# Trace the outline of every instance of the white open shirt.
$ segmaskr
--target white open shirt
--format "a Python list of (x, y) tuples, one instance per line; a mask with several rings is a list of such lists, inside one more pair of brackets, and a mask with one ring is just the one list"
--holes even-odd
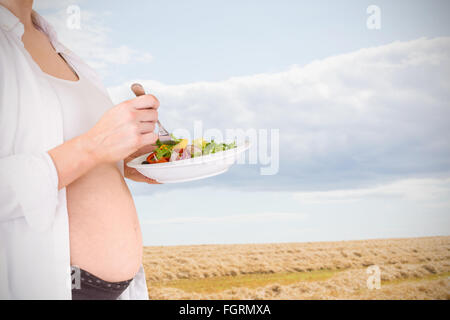
[[(24, 47), (21, 38), (24, 31), (23, 24), (8, 10), (0, 5), (0, 299), (71, 299), (70, 253), (68, 219), (65, 188), (58, 191), (58, 177), (56, 169), (47, 151), (64, 142), (62, 113), (55, 93), (38, 66)], [(107, 93), (95, 73), (75, 55), (58, 42), (55, 32), (41, 16), (33, 11), (33, 20), (47, 35), (56, 51), (62, 54), (69, 64), (75, 67), (78, 72), (96, 84), (101, 91)], [(148, 295), (143, 266), (119, 299), (148, 299)]]

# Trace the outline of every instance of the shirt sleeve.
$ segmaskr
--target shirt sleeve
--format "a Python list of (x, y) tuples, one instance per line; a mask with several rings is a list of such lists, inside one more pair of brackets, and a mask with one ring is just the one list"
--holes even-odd
[(47, 152), (32, 154), (21, 154), (4, 157), (0, 159), (0, 221), (4, 221), (21, 217), (24, 217), (29, 225), (37, 230), (42, 231), (48, 228), (52, 225), (58, 203), (58, 175), (53, 161)]

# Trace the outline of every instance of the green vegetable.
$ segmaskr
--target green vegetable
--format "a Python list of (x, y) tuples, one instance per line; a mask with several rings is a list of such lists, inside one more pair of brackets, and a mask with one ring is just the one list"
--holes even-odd
[(156, 156), (158, 160), (164, 157), (170, 157), (170, 156), (172, 152), (173, 146), (165, 145), (165, 144), (163, 145), (155, 151), (156, 155)]
[(180, 143), (182, 139), (180, 139), (176, 138), (173, 134), (170, 134), (171, 137), (174, 143), (174, 145), (179, 143), (179, 141)]
[(212, 143), (207, 143), (203, 149), (202, 150), (203, 155), (207, 155), (211, 153), (214, 153), (214, 149), (215, 147), (214, 142), (210, 142)]
[(203, 151), (203, 155), (205, 155), (218, 152), (227, 150), (235, 148), (236, 146), (235, 142), (233, 142), (229, 144), (221, 143), (217, 143), (213, 140), (210, 141), (212, 142), (206, 143), (206, 144), (202, 151)]
[[(233, 142), (228, 144), (224, 143), (217, 143), (213, 140), (210, 141), (212, 142), (202, 143), (203, 146), (201, 151), (198, 151), (190, 155), (192, 158), (197, 157), (204, 155), (212, 154), (223, 151), (235, 148), (237, 143)], [(158, 139), (155, 144), (158, 148), (154, 151), (157, 161), (164, 157), (170, 157), (172, 153), (174, 146), (181, 142), (183, 140), (174, 137), (171, 133), (172, 141), (163, 142)]]

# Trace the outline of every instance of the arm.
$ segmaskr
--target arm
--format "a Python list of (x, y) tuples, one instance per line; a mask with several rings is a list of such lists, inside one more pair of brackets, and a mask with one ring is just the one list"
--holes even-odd
[(81, 135), (66, 142), (53, 149), (48, 152), (52, 159), (58, 173), (58, 189), (62, 189), (97, 165), (98, 161), (94, 156), (94, 150), (89, 149), (89, 144), (84, 135)]
[(59, 182), (58, 187), (62, 188), (68, 185), (75, 180), (100, 163), (109, 162), (116, 162), (126, 157), (146, 145), (154, 143), (157, 138), (157, 134), (153, 133), (159, 104), (155, 97), (148, 95), (141, 100), (137, 98), (122, 103), (107, 111), (97, 124), (88, 132), (69, 141), (49, 151), (49, 153), (54, 162), (58, 172)]
[(45, 228), (52, 222), (58, 199), (58, 190), (65, 187), (99, 163), (118, 161), (146, 145), (155, 143), (157, 136), (153, 131), (157, 115), (158, 102), (153, 96), (147, 95), (124, 102), (107, 111), (99, 121), (91, 130), (48, 151), (35, 154), (21, 154), (0, 158), (0, 222), (24, 216), (32, 227)]

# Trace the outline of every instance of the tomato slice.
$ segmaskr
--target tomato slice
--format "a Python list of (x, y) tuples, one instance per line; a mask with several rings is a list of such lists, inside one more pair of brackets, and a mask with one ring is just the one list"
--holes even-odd
[(149, 154), (146, 160), (146, 161), (150, 163), (155, 162), (156, 157), (156, 153), (154, 152), (153, 152)]
[(165, 157), (162, 157), (162, 158), (154, 162), (155, 163), (162, 163), (169, 162), (169, 159)]
[(170, 157), (162, 157), (161, 159), (157, 160), (156, 156), (156, 152), (151, 152), (153, 153), (149, 154), (146, 160), (149, 163), (154, 163), (152, 164), (158, 163), (162, 163), (169, 162)]

